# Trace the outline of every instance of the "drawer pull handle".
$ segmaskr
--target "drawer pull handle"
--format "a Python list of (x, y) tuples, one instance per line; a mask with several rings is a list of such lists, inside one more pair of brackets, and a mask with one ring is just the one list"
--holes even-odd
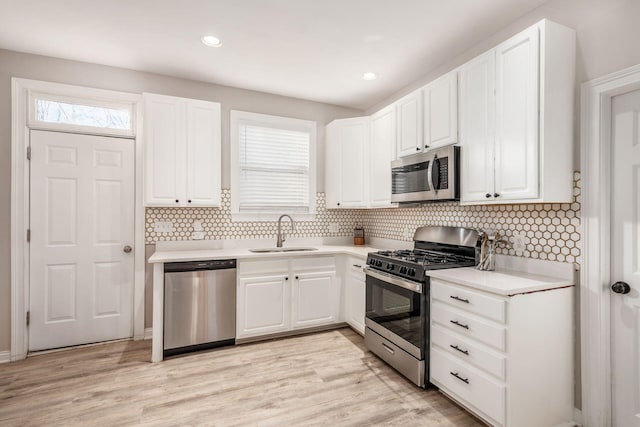
[(450, 298), (455, 300), (469, 304), (471, 302), (467, 299), (465, 299), (457, 296), (451, 295)]
[(466, 325), (459, 322), (455, 320), (450, 320), (451, 323), (463, 328), (469, 330), (469, 325)]
[(469, 355), (469, 351), (468, 350), (464, 350), (460, 348), (456, 345), (450, 345), (450, 347), (468, 356)]
[(450, 372), (450, 374), (458, 379), (463, 382), (467, 384), (469, 384), (469, 379), (461, 377), (457, 372)]
[(382, 343), (383, 348), (391, 354), (393, 355), (395, 354), (395, 350), (387, 346), (386, 344)]
[(358, 264), (353, 264), (354, 267), (360, 268), (363, 266)]

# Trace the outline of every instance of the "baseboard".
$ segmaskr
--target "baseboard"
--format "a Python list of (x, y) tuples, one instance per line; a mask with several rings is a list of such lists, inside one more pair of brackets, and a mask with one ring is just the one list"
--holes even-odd
[(1, 352), (0, 353), (0, 363), (6, 363), (11, 361), (11, 356), (10, 351), (3, 351)]
[(152, 337), (152, 328), (145, 328), (144, 332), (144, 336), (143, 338), (144, 340), (151, 339)]

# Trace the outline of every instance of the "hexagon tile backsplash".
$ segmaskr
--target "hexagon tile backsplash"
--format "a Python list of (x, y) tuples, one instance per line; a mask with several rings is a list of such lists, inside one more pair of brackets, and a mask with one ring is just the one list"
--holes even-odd
[[(579, 234), (580, 218), (580, 173), (574, 172), (574, 199), (572, 203), (556, 204), (528, 204), (461, 206), (456, 202), (428, 204), (414, 208), (359, 210), (326, 210), (324, 193), (317, 193), (317, 212), (315, 221), (297, 221), (295, 237), (331, 237), (352, 235), (355, 224), (360, 222), (364, 227), (366, 236), (410, 241), (416, 228), (423, 225), (444, 225), (497, 230), (512, 243), (516, 234), (525, 234), (525, 250), (517, 253), (513, 248), (499, 249), (497, 253), (580, 264)], [(276, 222), (232, 222), (230, 210), (230, 190), (223, 189), (221, 208), (146, 208), (146, 244), (164, 240), (190, 240), (193, 220), (202, 220), (206, 239), (241, 239), (274, 238), (276, 231)], [(174, 233), (155, 233), (154, 228), (155, 221), (173, 221)], [(331, 223), (338, 225), (338, 232), (328, 232)]]

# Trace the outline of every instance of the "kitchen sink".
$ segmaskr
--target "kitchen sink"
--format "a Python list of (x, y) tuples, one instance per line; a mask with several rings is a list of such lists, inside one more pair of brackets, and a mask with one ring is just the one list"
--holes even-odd
[(249, 249), (250, 252), (255, 253), (265, 253), (282, 252), (286, 252), (309, 251), (314, 251), (318, 248), (306, 247), (275, 247), (273, 248), (261, 248)]

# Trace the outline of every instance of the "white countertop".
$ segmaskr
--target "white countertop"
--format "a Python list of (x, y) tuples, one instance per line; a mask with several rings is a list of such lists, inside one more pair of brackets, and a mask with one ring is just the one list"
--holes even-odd
[(223, 259), (247, 259), (285, 257), (313, 256), (335, 254), (346, 254), (362, 258), (366, 258), (368, 253), (379, 249), (367, 246), (311, 245), (298, 245), (301, 246), (317, 248), (317, 250), (309, 251), (276, 252), (260, 253), (256, 253), (250, 252), (248, 248), (197, 249), (162, 251), (156, 251), (149, 259), (149, 263), (161, 263), (191, 261), (197, 261)]
[(570, 286), (574, 285), (572, 280), (553, 277), (524, 272), (506, 270), (490, 271), (480, 271), (473, 267), (468, 267), (464, 268), (457, 268), (428, 271), (428, 275), (433, 278), (445, 280), (457, 284), (488, 292), (507, 296), (548, 290)]

